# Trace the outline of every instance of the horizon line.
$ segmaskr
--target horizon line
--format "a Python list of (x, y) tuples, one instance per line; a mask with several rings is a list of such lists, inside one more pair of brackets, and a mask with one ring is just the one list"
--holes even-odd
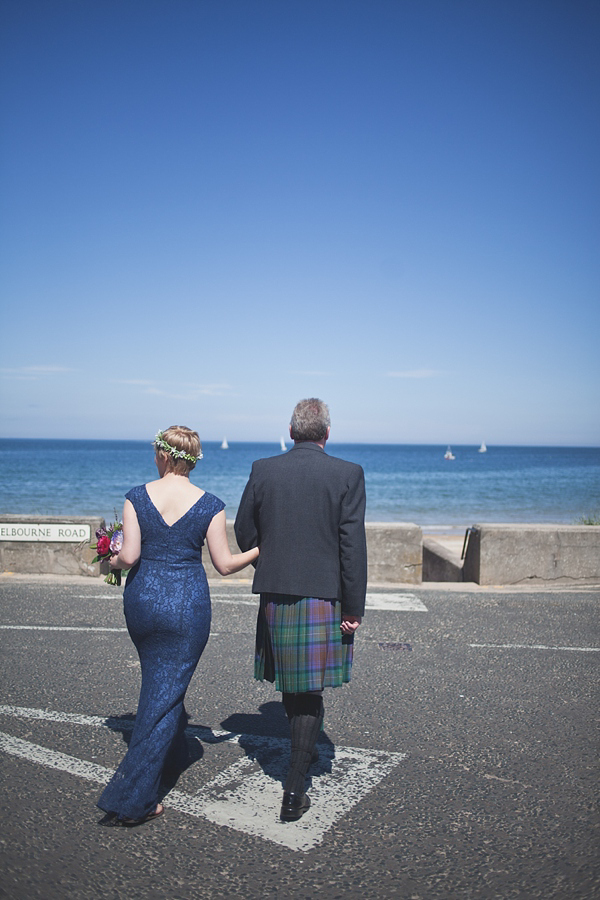
[[(450, 441), (445, 440), (435, 441), (363, 441), (335, 440), (330, 438), (327, 442), (327, 446), (341, 445), (368, 446), (444, 447), (449, 445), (453, 447), (480, 447), (481, 441)], [(136, 443), (152, 445), (153, 441), (146, 438), (48, 437), (26, 437), (0, 436), (0, 441), (58, 441), (66, 443), (90, 441), (99, 442), (121, 442)], [(487, 449), (494, 448), (506, 447), (517, 448), (552, 448), (575, 449), (600, 449), (600, 444), (572, 443), (553, 443), (541, 442), (531, 443), (486, 442)], [(279, 441), (274, 439), (231, 439), (227, 438), (229, 449), (235, 444), (254, 444), (279, 446)], [(202, 444), (221, 444), (224, 438), (202, 438)], [(285, 442), (291, 448), (294, 442), (288, 437)]]

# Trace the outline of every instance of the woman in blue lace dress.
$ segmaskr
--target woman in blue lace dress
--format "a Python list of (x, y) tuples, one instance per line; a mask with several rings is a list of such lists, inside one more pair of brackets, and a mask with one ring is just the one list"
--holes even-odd
[(106, 813), (102, 825), (136, 826), (162, 815), (163, 807), (158, 801), (161, 781), (179, 772), (187, 763), (185, 693), (209, 636), (211, 615), (209, 591), (200, 551), (206, 540), (214, 567), (224, 576), (238, 571), (258, 557), (258, 549), (232, 555), (227, 542), (223, 501), (190, 483), (189, 474), (202, 454), (198, 434), (182, 426), (174, 426), (156, 435), (155, 448), (159, 479), (132, 489), (127, 493), (123, 514), (123, 548), (110, 559), (112, 568), (130, 568), (124, 592), (124, 609), (128, 631), (139, 653), (142, 681), (134, 730), (126, 755), (97, 803)]

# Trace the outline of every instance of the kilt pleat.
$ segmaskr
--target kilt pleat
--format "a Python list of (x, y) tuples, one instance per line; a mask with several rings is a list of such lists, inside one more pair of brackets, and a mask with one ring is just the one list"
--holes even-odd
[(272, 594), (261, 594), (257, 625), (254, 675), (256, 679), (274, 682), (277, 690), (293, 693), (318, 690), (328, 687), (335, 687), (350, 681), (353, 656), (353, 635), (342, 635), (340, 630), (341, 614), (341, 601), (337, 600)]

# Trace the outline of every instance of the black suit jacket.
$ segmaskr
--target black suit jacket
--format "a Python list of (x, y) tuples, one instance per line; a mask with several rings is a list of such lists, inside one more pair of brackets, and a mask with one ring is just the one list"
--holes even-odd
[(235, 524), (235, 533), (240, 548), (244, 551), (256, 546), (261, 546), (253, 583), (253, 593), (265, 592), (338, 599), (342, 600), (342, 612), (349, 615), (363, 615), (365, 602), (367, 565), (364, 519), (366, 501), (363, 470), (359, 465), (329, 456), (317, 443), (301, 442), (280, 456), (259, 460), (253, 464), (250, 478), (242, 496)]

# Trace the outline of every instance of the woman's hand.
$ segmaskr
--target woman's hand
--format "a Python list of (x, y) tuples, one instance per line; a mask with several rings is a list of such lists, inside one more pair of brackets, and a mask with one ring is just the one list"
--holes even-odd
[(340, 628), (343, 634), (350, 634), (354, 633), (361, 623), (362, 619), (360, 616), (356, 616), (346, 615), (343, 614), (342, 616)]
[(116, 569), (123, 568), (118, 564), (118, 560), (119, 554), (117, 553), (118, 554), (113, 554), (109, 559), (109, 566)]

